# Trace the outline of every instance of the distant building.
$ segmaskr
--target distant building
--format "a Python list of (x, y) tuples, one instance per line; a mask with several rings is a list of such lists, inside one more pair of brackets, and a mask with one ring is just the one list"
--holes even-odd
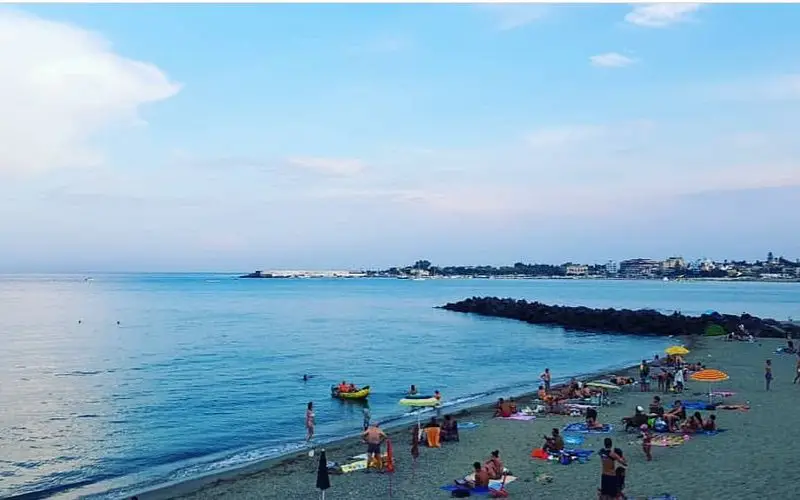
[(632, 278), (644, 278), (656, 276), (661, 269), (662, 262), (650, 259), (631, 259), (620, 262), (619, 267), (619, 274), (625, 277)]
[(661, 271), (667, 274), (679, 272), (686, 269), (686, 264), (685, 260), (681, 257), (670, 257), (661, 263)]
[(617, 262), (613, 261), (608, 261), (605, 265), (605, 270), (607, 274), (612, 275), (617, 275), (619, 271), (619, 267)]
[(568, 276), (586, 276), (588, 273), (588, 265), (567, 265), (565, 269), (565, 274)]

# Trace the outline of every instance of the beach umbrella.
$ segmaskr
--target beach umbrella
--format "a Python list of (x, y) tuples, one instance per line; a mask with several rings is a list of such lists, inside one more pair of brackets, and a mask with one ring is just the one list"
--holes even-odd
[(321, 490), (321, 499), (324, 500), (325, 498), (325, 492), (331, 485), (328, 471), (326, 454), (325, 449), (322, 449), (319, 460), (316, 483), (316, 488)]
[[(690, 379), (696, 381), (702, 382), (713, 383), (725, 381), (729, 379), (729, 377), (726, 373), (719, 370), (713, 369), (706, 369), (693, 373), (695, 374), (690, 375)], [(709, 387), (709, 401), (712, 396), (710, 386)]]
[(682, 356), (688, 354), (690, 351), (686, 348), (682, 346), (672, 346), (665, 349), (665, 353), (669, 355), (678, 355)]
[(389, 498), (393, 497), (392, 496), (392, 478), (395, 471), (394, 467), (393, 456), (393, 449), (391, 440), (387, 438), (387, 455), (386, 459), (385, 470), (389, 475)]

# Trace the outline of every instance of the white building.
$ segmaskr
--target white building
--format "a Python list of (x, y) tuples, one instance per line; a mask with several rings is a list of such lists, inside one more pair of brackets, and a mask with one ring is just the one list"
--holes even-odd
[(588, 265), (567, 265), (564, 273), (568, 276), (586, 276), (588, 273)]
[(605, 265), (605, 269), (606, 273), (610, 275), (614, 275), (618, 274), (619, 268), (618, 263), (614, 261), (608, 261)]

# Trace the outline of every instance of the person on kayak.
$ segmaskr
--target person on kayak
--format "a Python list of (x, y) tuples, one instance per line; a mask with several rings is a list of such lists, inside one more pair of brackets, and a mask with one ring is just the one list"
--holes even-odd
[(347, 388), (347, 391), (345, 392), (357, 392), (358, 390), (356, 386), (352, 383), (350, 383)]
[(412, 384), (408, 393), (408, 395), (413, 396), (418, 394), (418, 392), (416, 386)]
[(338, 386), (338, 389), (339, 393), (344, 393), (348, 392), (348, 386), (346, 382), (346, 381), (343, 380)]

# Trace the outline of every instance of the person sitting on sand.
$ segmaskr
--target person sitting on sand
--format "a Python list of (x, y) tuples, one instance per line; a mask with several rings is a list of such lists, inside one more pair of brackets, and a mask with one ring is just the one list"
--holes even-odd
[(488, 474), (490, 479), (501, 479), (503, 472), (504, 468), (502, 460), (499, 457), (499, 451), (497, 450), (492, 451), (489, 459), (484, 463), (484, 467)]
[(495, 410), (494, 417), (501, 417), (505, 418), (510, 417), (512, 413), (508, 404), (503, 398), (499, 398), (495, 406)]
[(558, 453), (564, 449), (564, 441), (562, 436), (557, 428), (553, 428), (551, 431), (551, 436), (544, 436), (545, 442), (542, 448), (546, 452), (551, 453)]
[(699, 411), (697, 411), (687, 419), (680, 427), (681, 431), (691, 434), (701, 430), (703, 427), (703, 420), (701, 415)]
[(716, 423), (716, 416), (712, 413), (704, 423), (703, 422), (702, 429), (705, 431), (715, 431), (717, 430)]
[(663, 413), (663, 408), (660, 397), (656, 395), (653, 399), (649, 406), (649, 414), (656, 414)]
[(632, 428), (637, 430), (642, 424), (647, 425), (648, 419), (648, 415), (645, 414), (643, 407), (637, 406), (635, 410), (635, 414), (630, 417), (625, 417), (621, 420), (625, 425), (625, 432)]
[(517, 413), (518, 409), (515, 401), (513, 397), (510, 397), (507, 403), (510, 411), (512, 415), (513, 414)]
[(478, 462), (473, 462), (474, 472), (474, 480), (471, 481), (467, 481), (467, 486), (472, 489), (479, 488), (488, 488), (490, 478), (487, 470)]
[(588, 408), (586, 411), (586, 420), (585, 418), (587, 429), (602, 429), (604, 425), (597, 421), (598, 415), (596, 408)]
[(379, 428), (379, 422), (374, 422), (362, 433), (362, 437), (367, 444), (368, 464), (374, 460), (381, 464), (381, 444), (387, 437), (385, 433)]
[(664, 413), (663, 418), (667, 423), (669, 428), (669, 432), (676, 432), (678, 429), (677, 424), (681, 421), (686, 420), (686, 414), (685, 409), (682, 404), (680, 400), (676, 400), (672, 409)]
[(544, 401), (546, 400), (547, 394), (543, 385), (539, 385), (538, 388), (537, 392), (537, 396), (539, 400)]
[(441, 427), (441, 435), (442, 441), (459, 441), (458, 430), (458, 424), (456, 420), (452, 418), (452, 415), (445, 415), (443, 423)]

